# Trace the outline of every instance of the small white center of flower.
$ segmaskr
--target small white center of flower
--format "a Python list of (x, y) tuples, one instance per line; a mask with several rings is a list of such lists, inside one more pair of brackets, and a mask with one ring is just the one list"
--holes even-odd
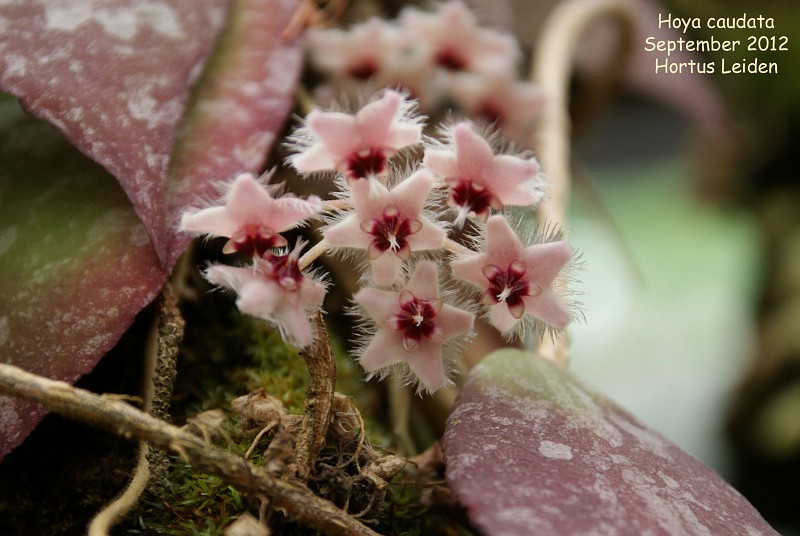
[(424, 322), (425, 318), (422, 312), (418, 312), (412, 316), (412, 319), (415, 325), (415, 326), (419, 326)]
[(390, 248), (392, 252), (397, 252), (401, 247), (399, 243), (395, 234), (390, 232), (387, 236), (387, 240), (389, 243), (389, 248)]
[(505, 302), (508, 297), (512, 294), (513, 290), (508, 287), (509, 286), (504, 286), (504, 287), (501, 292), (496, 295), (496, 299), (500, 302)]

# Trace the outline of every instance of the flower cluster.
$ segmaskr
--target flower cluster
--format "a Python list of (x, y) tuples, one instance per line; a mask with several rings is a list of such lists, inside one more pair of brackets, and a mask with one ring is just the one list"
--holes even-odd
[[(308, 318), (323, 303), (324, 285), (304, 269), (313, 259), (300, 259), (301, 241), (290, 251), (281, 233), (311, 218), (326, 216), (319, 251), (358, 251), (369, 267), (364, 276), (365, 286), (353, 296), (371, 333), (361, 344), (360, 364), (369, 373), (381, 376), (399, 367), (425, 391), (434, 391), (449, 383), (447, 350), (472, 331), (476, 307), (482, 307), (488, 322), (508, 337), (518, 336), (521, 326), (542, 332), (545, 325), (557, 330), (566, 327), (572, 315), (554, 284), (573, 255), (570, 247), (563, 239), (531, 244), (523, 242), (505, 217), (509, 206), (535, 206), (543, 197), (544, 185), (536, 159), (525, 154), (497, 153), (485, 136), (466, 120), (440, 128), (440, 139), (423, 138), (423, 118), (414, 114), (414, 101), (391, 89), (353, 114), (315, 109), (290, 139), (293, 152), (287, 161), (301, 174), (333, 173), (339, 191), (326, 206), (316, 195), (304, 200), (288, 195), (273, 197), (274, 189), (243, 173), (230, 182), (218, 205), (184, 213), (181, 225), (186, 232), (228, 237), (224, 253), (242, 252), (252, 259), (251, 267), (211, 265), (204, 274), (212, 283), (235, 291), (241, 311), (275, 323), (287, 338), (302, 347), (313, 340)], [(474, 291), (476, 305), (458, 304), (440, 290), (440, 279), (448, 274)], [(416, 168), (393, 165), (398, 154), (421, 144), (425, 152)], [(480, 248), (476, 252), (448, 236), (454, 234), (469, 235)]]
[[(306, 269), (319, 255), (343, 253), (363, 260), (360, 288), (352, 297), (353, 311), (360, 315), (357, 360), (369, 375), (383, 376), (396, 370), (422, 392), (432, 392), (449, 384), (450, 365), (460, 344), (471, 335), (477, 313), (509, 339), (566, 328), (574, 314), (563, 285), (574, 252), (558, 233), (530, 235), (531, 210), (526, 210), (527, 217), (511, 216), (520, 207), (534, 207), (544, 198), (546, 185), (535, 157), (502, 143), (498, 132), (466, 120), (448, 122), (434, 131), (426, 130), (425, 117), (417, 113), (418, 102), (403, 91), (385, 88), (354, 113), (314, 108), (285, 143), (291, 152), (286, 162), (302, 177), (330, 180), (335, 188), (329, 199), (278, 194), (276, 187), (245, 173), (225, 184), (220, 200), (205, 208), (187, 211), (180, 222), (184, 232), (228, 238), (222, 252), (248, 258), (248, 266), (210, 265), (204, 273), (209, 282), (236, 292), (239, 310), (274, 324), (289, 341), (302, 348), (315, 339), (309, 319), (322, 305), (327, 288), (317, 273)], [(459, 2), (448, 2), (434, 15), (406, 9), (399, 18), (403, 28), (415, 31), (426, 49), (406, 52), (449, 72), (480, 73), (496, 78), (508, 75), (512, 63), (497, 58), (512, 58), (518, 53), (511, 39), (479, 27)], [(371, 36), (375, 45), (360, 48), (361, 59), (340, 57), (342, 71), (354, 77), (386, 71), (394, 40), (403, 38), (398, 27), (371, 21), (353, 32)], [(302, 257), (303, 240), (291, 248), (282, 233), (314, 219), (321, 221), (322, 238)], [(344, 35), (333, 32), (341, 47), (352, 45)]]
[(395, 21), (387, 21), (376, 17), (348, 29), (317, 29), (309, 32), (306, 40), (312, 64), (330, 79), (329, 93), (359, 95), (368, 90), (389, 87), (405, 91), (416, 99), (426, 113), (431, 113), (444, 103), (455, 104), (463, 114), (476, 120), (488, 122), (503, 130), (507, 137), (520, 140), (528, 133), (541, 108), (541, 95), (536, 85), (519, 79), (518, 65), (522, 55), (515, 39), (511, 36), (479, 26), (474, 15), (458, 0), (451, 0), (442, 4), (437, 11), (429, 13), (410, 6), (403, 9)]
[(229, 239), (222, 251), (227, 254), (242, 252), (252, 258), (252, 266), (247, 268), (213, 265), (204, 273), (210, 282), (234, 290), (238, 296), (237, 305), (241, 311), (263, 319), (276, 325), (286, 339), (301, 347), (312, 343), (313, 337), (308, 319), (313, 311), (321, 307), (325, 292), (324, 284), (301, 272), (298, 263), (299, 254), (304, 244), (299, 241), (291, 251), (286, 248), (287, 242), (280, 233), (295, 227), (320, 211), (322, 204), (316, 195), (304, 201), (288, 194), (274, 199), (271, 189), (246, 172), (237, 176), (228, 184), (219, 204), (202, 209), (185, 211), (181, 219), (181, 230), (194, 234), (225, 237)]

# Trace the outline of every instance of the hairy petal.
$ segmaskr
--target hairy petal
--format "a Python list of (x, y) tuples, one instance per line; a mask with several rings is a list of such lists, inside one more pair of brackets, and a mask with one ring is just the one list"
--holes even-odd
[(475, 254), (459, 258), (451, 262), (451, 268), (455, 276), (480, 288), (488, 288), (488, 281), (484, 271), (488, 261), (486, 254)]
[(423, 261), (418, 264), (414, 272), (404, 288), (411, 293), (419, 299), (424, 300), (439, 299), (438, 270), (435, 263), (428, 261)]
[(290, 161), (297, 171), (304, 173), (309, 173), (317, 171), (330, 170), (336, 169), (341, 163), (341, 158), (329, 151), (326, 147), (321, 144), (317, 144), (309, 147), (291, 157)]
[(406, 360), (413, 373), (417, 376), (422, 386), (427, 390), (433, 392), (443, 387), (445, 382), (445, 375), (441, 352), (441, 344), (432, 343), (421, 339), (419, 346), (407, 356)]
[(429, 195), (434, 182), (434, 177), (427, 171), (423, 169), (417, 171), (397, 185), (391, 191), (392, 197), (395, 201), (397, 206), (402, 213), (409, 217), (415, 218), (421, 211)]
[(444, 338), (443, 343), (454, 337), (469, 331), (473, 328), (474, 322), (474, 315), (469, 312), (450, 305), (444, 304), (440, 313), (437, 317), (437, 322), (443, 333)]
[(353, 297), (354, 301), (360, 305), (370, 317), (379, 322), (384, 320), (391, 315), (396, 313), (398, 300), (396, 292), (368, 287), (359, 290)]
[(514, 328), (519, 319), (514, 317), (509, 310), (508, 306), (504, 303), (499, 303), (489, 308), (489, 322), (499, 331), (505, 334)]
[(446, 236), (446, 232), (441, 228), (426, 219), (422, 220), (422, 228), (416, 233), (408, 237), (409, 244), (413, 250), (435, 250), (443, 247)]
[(284, 304), (283, 291), (277, 283), (266, 280), (260, 280), (252, 279), (235, 290), (239, 295), (236, 304), (240, 311), (249, 315), (268, 320), (273, 320), (273, 316), (280, 308)]
[(457, 158), (453, 151), (442, 149), (432, 149), (428, 148), (425, 152), (423, 160), (424, 165), (440, 177), (445, 178), (457, 177), (459, 173)]
[(535, 188), (527, 188), (522, 186), (526, 183), (536, 182), (540, 168), (536, 160), (532, 158), (526, 159), (511, 155), (497, 155), (493, 157), (491, 180), (491, 189), (501, 200), (506, 205), (527, 206), (539, 201)]
[(247, 222), (259, 222), (266, 216), (265, 209), (271, 208), (273, 204), (273, 198), (251, 174), (247, 173), (238, 175), (231, 185), (226, 197), (225, 206), (232, 220), (242, 223)]
[(363, 231), (360, 224), (360, 220), (355, 213), (347, 216), (340, 222), (329, 228), (324, 231), (323, 235), (333, 246), (340, 247), (349, 247), (361, 249), (367, 249), (372, 241), (372, 237)]
[(535, 278), (540, 286), (547, 286), (551, 284), (558, 274), (572, 257), (573, 253), (572, 249), (566, 241), (555, 241), (531, 246), (525, 249), (522, 257), (527, 265), (535, 274)]
[(483, 178), (488, 176), (490, 172), (494, 156), (491, 147), (484, 138), (472, 130), (470, 123), (464, 122), (457, 124), (454, 128), (454, 137), (458, 162), (458, 168), (462, 177), (467, 177), (483, 182)]
[(374, 372), (382, 368), (390, 366), (405, 360), (406, 354), (402, 346), (402, 333), (395, 330), (380, 329), (365, 350), (359, 360), (359, 364), (368, 372)]
[(398, 256), (387, 250), (383, 254), (376, 258), (371, 260), (371, 267), (373, 279), (378, 286), (388, 286), (392, 285), (400, 274), (402, 264), (402, 260)]
[(319, 137), (319, 143), (327, 149), (332, 155), (343, 158), (358, 148), (359, 133), (357, 125), (352, 115), (339, 112), (325, 112), (314, 108), (306, 117), (306, 124)]
[(487, 218), (487, 258), (493, 262), (491, 263), (503, 267), (507, 266), (516, 259), (522, 257), (524, 249), (519, 239), (504, 217), (499, 215), (495, 215)]
[(218, 236), (230, 237), (237, 231), (239, 227), (236, 221), (231, 218), (229, 213), (224, 206), (217, 206), (182, 214), (180, 225), (181, 230), (191, 233), (202, 234), (211, 234)]
[(389, 90), (378, 100), (368, 104), (358, 111), (355, 117), (356, 127), (362, 144), (371, 147), (389, 147), (388, 136), (392, 128), (392, 123), (398, 115), (402, 99), (399, 93)]
[(569, 323), (571, 319), (570, 314), (556, 293), (550, 288), (545, 288), (540, 295), (531, 297), (527, 296), (522, 298), (525, 304), (525, 312), (559, 329), (565, 328)]
[(282, 308), (277, 317), (279, 325), (285, 334), (299, 347), (303, 347), (309, 345), (313, 340), (313, 336), (307, 313), (301, 302)]

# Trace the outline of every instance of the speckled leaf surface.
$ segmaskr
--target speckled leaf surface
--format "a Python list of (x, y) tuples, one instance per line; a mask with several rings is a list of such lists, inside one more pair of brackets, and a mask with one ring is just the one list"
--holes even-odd
[(0, 4), (0, 90), (19, 96), (27, 111), (55, 125), (64, 132), (74, 145), (109, 170), (120, 182), (149, 233), (158, 256), (167, 265), (168, 223), (165, 219), (165, 185), (170, 156), (179, 124), (189, 97), (189, 89), (212, 49), (215, 38), (224, 23), (228, 0), (70, 0), (54, 2), (49, 0), (13, 0)]
[(492, 353), (472, 371), (449, 418), (442, 443), (448, 484), (465, 507), (472, 522), (486, 535), (528, 535), (532, 534), (661, 535), (738, 535), (777, 534), (745, 499), (714, 472), (639, 421), (604, 396), (582, 385), (574, 376), (534, 354), (508, 349)]
[[(52, 126), (26, 116), (12, 99), (0, 100), (0, 264), (0, 360), (48, 377), (72, 381), (90, 370), (130, 325), (136, 313), (154, 298), (167, 276), (156, 256), (145, 229), (119, 185), (104, 169), (74, 149)], [(24, 439), (45, 411), (39, 406), (0, 395), (0, 458)]]
[(293, 105), (295, 88), (303, 66), (303, 51), (298, 40), (286, 40), (280, 37), (299, 4), (299, 0), (238, 0), (233, 2), (231, 16), (221, 44), (200, 84), (185, 124), (179, 134), (169, 173), (167, 204), (169, 227), (173, 232), (168, 243), (172, 263), (188, 242), (187, 236), (175, 232), (182, 210), (215, 193), (213, 182), (242, 171), (259, 172)]
[[(84, 138), (94, 148), (96, 129), (107, 128), (110, 140), (139, 147), (147, 136), (122, 109), (128, 103), (102, 96), (102, 83), (91, 87), (98, 95), (76, 119), (93, 117), (92, 122), (76, 121), (73, 93), (82, 92), (69, 77), (65, 85), (42, 90), (49, 112), (40, 112), (66, 135), (67, 141), (45, 126), (25, 119), (18, 108), (1, 99), (3, 114), (0, 120), (0, 335), (0, 359), (50, 377), (72, 381), (90, 370), (128, 327), (139, 310), (155, 296), (189, 239), (176, 231), (180, 210), (216, 193), (214, 182), (241, 171), (259, 172), (293, 102), (294, 89), (303, 62), (300, 43), (279, 37), (297, 7), (297, 0), (239, 0), (231, 3), (231, 11), (209, 67), (200, 75), (198, 62), (183, 83), (183, 92), (188, 92), (187, 82), (196, 79), (186, 113), (179, 109), (180, 127), (161, 125), (160, 162), (142, 181), (128, 181), (79, 142)], [(130, 8), (121, 7), (125, 2), (58, 2), (57, 6), (76, 8), (74, 32), (123, 32), (118, 25), (134, 14), (136, 31), (149, 35), (156, 31), (146, 25), (171, 24), (154, 2), (129, 2)], [(21, 442), (40, 419), (42, 412), (35, 406), (0, 397), (0, 458)], [(3, 87), (8, 88), (8, 70), (27, 68), (26, 76), (52, 76), (32, 68), (30, 62), (7, 54), (11, 40), (5, 32), (10, 15), (18, 16), (28, 6), (42, 11), (42, 2), (0, 2), (0, 36)], [(131, 55), (149, 55), (170, 68), (172, 55), (186, 53), (177, 45), (156, 53), (147, 47), (129, 49)], [(68, 139), (115, 174), (119, 182), (88, 160), (70, 152)], [(161, 230), (135, 209), (137, 198), (159, 215)], [(98, 76), (115, 58), (99, 55), (96, 66), (83, 56), (84, 65)], [(218, 31), (213, 10), (207, 12), (209, 25), (200, 31), (211, 41)], [(122, 151), (122, 169), (134, 169), (141, 154)], [(214, 3), (169, 2), (170, 6), (206, 10)], [(87, 20), (79, 6), (90, 4), (98, 8)], [(36, 41), (35, 31), (12, 34)], [(109, 80), (104, 90), (112, 93), (120, 90)], [(160, 232), (161, 246), (150, 240)]]

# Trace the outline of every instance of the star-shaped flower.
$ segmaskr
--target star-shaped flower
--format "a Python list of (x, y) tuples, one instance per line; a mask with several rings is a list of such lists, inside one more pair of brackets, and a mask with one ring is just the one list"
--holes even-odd
[(252, 257), (259, 257), (275, 247), (282, 247), (286, 245), (286, 241), (279, 233), (300, 225), (302, 221), (318, 213), (321, 207), (321, 201), (317, 196), (311, 196), (306, 201), (290, 195), (274, 198), (266, 188), (248, 172), (237, 176), (230, 184), (224, 198), (224, 206), (215, 206), (183, 214), (181, 220), (181, 230), (191, 233), (227, 237), (231, 239), (223, 247), (223, 253), (242, 252)]
[(541, 112), (544, 100), (542, 93), (538, 86), (530, 82), (523, 81), (511, 76), (500, 76), (488, 77), (467, 73), (463, 73), (447, 78), (444, 82), (448, 92), (468, 117), (491, 124), (507, 138), (512, 139), (524, 144)]
[(570, 321), (570, 313), (553, 288), (553, 282), (572, 256), (572, 250), (565, 241), (555, 241), (524, 247), (504, 217), (496, 215), (487, 220), (486, 251), (453, 261), (451, 265), (453, 274), (483, 290), (482, 304), (489, 306), (489, 321), (502, 333), (509, 334), (523, 316), (528, 315), (558, 329), (564, 329)]
[(358, 362), (369, 373), (379, 373), (395, 365), (405, 363), (419, 382), (421, 390), (432, 392), (444, 386), (447, 381), (442, 351), (444, 343), (472, 329), (474, 318), (471, 313), (443, 303), (439, 294), (437, 267), (432, 261), (422, 261), (417, 266), (404, 288), (398, 292), (366, 287), (357, 292), (354, 299), (378, 325), (377, 332), (360, 357)]
[(300, 271), (297, 261), (303, 244), (299, 242), (293, 251), (283, 254), (267, 253), (263, 258), (255, 258), (253, 267), (242, 268), (220, 265), (212, 265), (205, 271), (205, 276), (211, 283), (231, 289), (238, 295), (237, 306), (243, 312), (262, 319), (277, 325), (283, 336), (299, 347), (304, 347), (312, 342), (313, 336), (308, 318), (322, 303), (326, 291), (322, 284), (306, 276)]
[(402, 262), (408, 260), (412, 251), (438, 249), (443, 246), (446, 232), (421, 214), (424, 205), (434, 183), (433, 175), (424, 170), (419, 170), (390, 190), (378, 182), (359, 181), (351, 185), (351, 194), (354, 211), (338, 223), (324, 231), (325, 238), (332, 246), (362, 249), (367, 251), (375, 283), (380, 286), (392, 285), (400, 273)]
[(409, 41), (395, 24), (390, 23), (378, 17), (373, 17), (363, 23), (352, 26), (348, 31), (335, 28), (318, 29), (310, 28), (306, 35), (306, 44), (309, 50), (312, 63), (318, 68), (328, 73), (335, 79), (352, 79), (365, 81), (374, 77), (385, 78), (386, 71), (390, 71)]
[(451, 0), (441, 5), (440, 9), (433, 13), (428, 13), (415, 8), (405, 8), (400, 15), (400, 24), (418, 36), (420, 43), (428, 48), (429, 61), (441, 69), (452, 72), (462, 72), (466, 71), (480, 73), (490, 76), (495, 76), (514, 72), (521, 53), (515, 39), (510, 35), (506, 35), (479, 26), (475, 17), (462, 2)]
[(308, 114), (302, 127), (292, 137), (299, 151), (290, 158), (290, 162), (299, 172), (306, 173), (328, 170), (337, 170), (345, 173), (349, 181), (383, 175), (388, 171), (388, 162), (399, 150), (420, 142), (422, 128), (419, 118), (413, 114), (415, 103), (406, 99), (397, 91), (387, 90), (380, 99), (369, 103), (353, 115), (340, 112), (325, 112), (315, 109)]
[(485, 221), (491, 209), (500, 210), (504, 205), (529, 206), (538, 203), (543, 195), (543, 182), (539, 173), (540, 167), (535, 158), (524, 158), (507, 154), (494, 154), (488, 142), (473, 130), (469, 122), (460, 122), (453, 126), (449, 133), (450, 143), (442, 148), (430, 148), (425, 151), (424, 164), (447, 183), (452, 189), (447, 203), (459, 210), (459, 223), (469, 216), (475, 216)]

